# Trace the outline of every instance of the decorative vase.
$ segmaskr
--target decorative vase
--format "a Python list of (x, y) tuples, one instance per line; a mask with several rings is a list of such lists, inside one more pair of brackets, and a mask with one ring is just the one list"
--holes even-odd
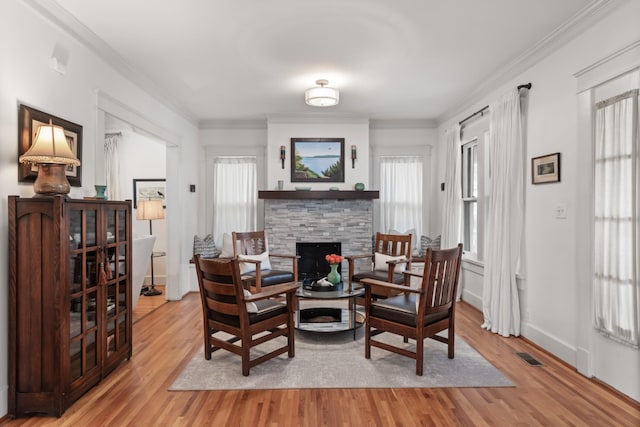
[(333, 284), (333, 285), (337, 285), (341, 283), (341, 278), (340, 274), (337, 270), (339, 264), (330, 264), (331, 271), (327, 274), (327, 280)]
[(105, 185), (95, 185), (96, 195), (95, 197), (99, 199), (106, 199), (105, 191), (106, 191), (107, 186)]
[(359, 182), (355, 184), (354, 189), (357, 191), (363, 191), (365, 189), (365, 185), (364, 184)]

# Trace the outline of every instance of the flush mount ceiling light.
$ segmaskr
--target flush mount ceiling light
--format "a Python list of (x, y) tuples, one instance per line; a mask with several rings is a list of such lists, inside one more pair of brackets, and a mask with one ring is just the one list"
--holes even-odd
[(334, 106), (339, 103), (339, 92), (336, 88), (327, 87), (329, 81), (322, 79), (316, 81), (316, 83), (319, 87), (308, 88), (305, 92), (305, 103), (308, 105), (318, 107), (325, 107)]

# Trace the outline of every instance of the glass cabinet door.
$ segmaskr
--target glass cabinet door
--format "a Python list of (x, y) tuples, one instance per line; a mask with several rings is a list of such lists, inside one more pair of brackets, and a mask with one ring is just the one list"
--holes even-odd
[(127, 212), (126, 206), (120, 205), (108, 205), (104, 207), (106, 238), (106, 258), (105, 262), (108, 270), (105, 299), (106, 339), (106, 358), (118, 353), (130, 344), (131, 338), (131, 330), (127, 326), (130, 322), (130, 284), (127, 274), (128, 258), (130, 250), (127, 240), (128, 231)]
[(99, 247), (97, 243), (98, 221), (98, 208), (94, 205), (70, 205), (69, 214), (69, 261), (68, 288), (70, 305), (69, 330), (70, 352), (69, 351), (70, 374), (72, 382), (83, 377), (93, 370), (99, 368), (98, 342), (98, 315), (97, 306), (99, 299), (98, 273), (99, 265)]

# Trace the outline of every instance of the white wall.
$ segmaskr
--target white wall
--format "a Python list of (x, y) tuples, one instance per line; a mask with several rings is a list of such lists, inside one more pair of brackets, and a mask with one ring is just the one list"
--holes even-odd
[[(523, 279), (520, 283), (521, 310), (523, 318), (522, 335), (574, 366), (577, 362), (578, 336), (584, 328), (591, 329), (589, 322), (580, 321), (579, 295), (584, 287), (591, 285), (578, 280), (583, 261), (575, 256), (582, 249), (578, 243), (580, 235), (586, 231), (577, 227), (581, 215), (590, 213), (578, 211), (579, 199), (585, 196), (578, 184), (590, 173), (589, 165), (577, 163), (581, 150), (590, 150), (590, 141), (578, 138), (578, 103), (575, 73), (619, 49), (640, 39), (640, 28), (637, 19), (640, 14), (640, 2), (627, 2), (580, 35), (493, 92), (439, 125), (438, 177), (444, 177), (444, 131), (463, 118), (486, 105), (506, 91), (520, 84), (531, 82), (533, 87), (529, 94), (528, 109), (528, 126), (526, 134), (525, 214), (524, 263), (526, 267)], [(639, 401), (640, 353), (636, 350), (621, 348), (610, 343), (614, 349), (608, 361), (619, 359), (630, 363), (608, 363), (609, 372), (602, 370), (594, 375)], [(556, 184), (532, 185), (530, 177), (530, 158), (537, 156), (561, 151), (561, 182)], [(567, 219), (555, 219), (555, 207), (560, 204), (567, 205)], [(469, 275), (463, 278), (463, 286), (467, 286), (466, 280), (472, 280), (475, 287), (479, 283), (471, 270), (479, 270), (467, 264)], [(482, 289), (474, 288), (472, 294), (482, 295)]]
[[(71, 197), (78, 198), (95, 195), (96, 171), (103, 169), (95, 165), (96, 151), (102, 149), (102, 137), (96, 91), (108, 94), (133, 110), (141, 112), (153, 122), (176, 135), (179, 143), (176, 153), (168, 162), (167, 175), (175, 201), (168, 209), (168, 215), (181, 219), (176, 222), (176, 230), (168, 231), (168, 245), (174, 253), (172, 258), (168, 258), (168, 275), (177, 277), (181, 258), (187, 262), (191, 254), (192, 237), (196, 228), (196, 199), (188, 197), (188, 184), (197, 181), (197, 169), (186, 165), (197, 164), (197, 128), (120, 75), (110, 66), (66, 33), (59, 29), (20, 0), (3, 0), (1, 5), (0, 54), (2, 65), (0, 76), (0, 271), (0, 313), (8, 313), (8, 257), (7, 196), (14, 194), (26, 197), (32, 197), (32, 184), (17, 184), (17, 162), (18, 154), (17, 131), (17, 110), (21, 102), (83, 126), (82, 187), (72, 187)], [(7, 374), (8, 318), (4, 314), (0, 318), (0, 418), (7, 413), (8, 378)], [(63, 48), (68, 53), (67, 72), (62, 76), (48, 67), (54, 48)], [(176, 286), (177, 293), (182, 294), (181, 286)]]

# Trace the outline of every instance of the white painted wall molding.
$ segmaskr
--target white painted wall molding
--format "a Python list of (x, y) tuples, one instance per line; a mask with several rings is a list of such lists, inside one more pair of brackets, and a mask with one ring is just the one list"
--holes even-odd
[(616, 51), (596, 62), (573, 74), (578, 80), (578, 93), (585, 91), (633, 70), (640, 67), (640, 39)]

